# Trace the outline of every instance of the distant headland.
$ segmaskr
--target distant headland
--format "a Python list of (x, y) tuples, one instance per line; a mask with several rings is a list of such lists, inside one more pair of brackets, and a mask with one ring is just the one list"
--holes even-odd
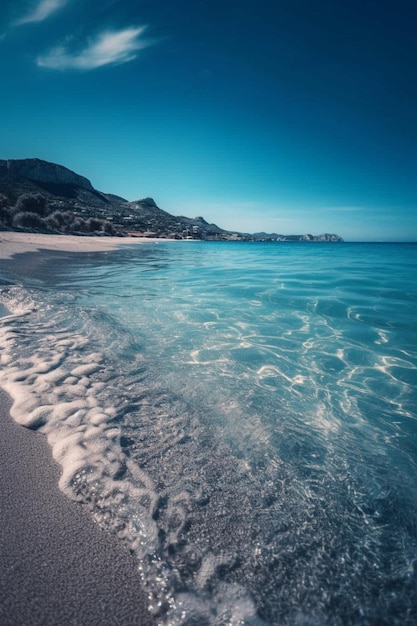
[(175, 216), (159, 208), (151, 197), (129, 202), (121, 197), (96, 190), (88, 179), (63, 166), (35, 158), (14, 160), (0, 160), (0, 230), (12, 230), (81, 235), (96, 235), (215, 240), (244, 241), (323, 242), (340, 242), (344, 240), (339, 235), (326, 233), (319, 235), (287, 235), (260, 232), (251, 234), (225, 230), (214, 224), (210, 224), (202, 217)]

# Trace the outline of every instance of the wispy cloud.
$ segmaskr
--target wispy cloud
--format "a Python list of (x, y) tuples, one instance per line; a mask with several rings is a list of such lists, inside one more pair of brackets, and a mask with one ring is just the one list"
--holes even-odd
[(63, 70), (92, 70), (107, 65), (113, 65), (126, 63), (136, 58), (138, 51), (152, 44), (151, 40), (144, 40), (142, 36), (147, 26), (133, 27), (117, 31), (109, 31), (99, 34), (95, 39), (90, 41), (87, 47), (77, 52), (71, 52), (66, 44), (54, 48), (48, 54), (38, 57), (37, 62), (38, 66), (52, 69)]
[(326, 206), (328, 207), (323, 207), (323, 210), (330, 212), (341, 213), (368, 212), (372, 209), (362, 206)]
[(17, 26), (32, 23), (42, 22), (67, 4), (68, 0), (40, 0), (34, 8), (21, 18), (16, 21), (15, 24)]

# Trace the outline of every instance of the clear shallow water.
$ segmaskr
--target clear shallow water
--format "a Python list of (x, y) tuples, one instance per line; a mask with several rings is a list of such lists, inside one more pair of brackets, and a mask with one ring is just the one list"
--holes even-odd
[(60, 486), (69, 496), (86, 503), (99, 523), (128, 542), (136, 554), (156, 623), (196, 625), (285, 625), (412, 624), (417, 622), (417, 330), (417, 245), (400, 244), (262, 244), (182, 242), (144, 245), (96, 255), (39, 255), (28, 271), (16, 263), (2, 263), (1, 302), (14, 314), (0, 319), (1, 383), (14, 399), (13, 418), (44, 432), (63, 471)]

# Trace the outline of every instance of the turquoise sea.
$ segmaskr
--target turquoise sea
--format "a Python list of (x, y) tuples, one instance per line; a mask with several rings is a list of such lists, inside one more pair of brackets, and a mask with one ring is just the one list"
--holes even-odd
[(1, 384), (14, 399), (13, 418), (44, 433), (62, 470), (60, 488), (71, 498), (84, 502), (98, 523), (127, 542), (136, 557), (156, 624), (191, 626), (290, 626), (387, 626), (417, 624), (417, 244), (225, 243), (187, 241), (148, 243), (97, 254), (43, 253), (0, 262), (0, 302), (11, 313), (0, 318)]

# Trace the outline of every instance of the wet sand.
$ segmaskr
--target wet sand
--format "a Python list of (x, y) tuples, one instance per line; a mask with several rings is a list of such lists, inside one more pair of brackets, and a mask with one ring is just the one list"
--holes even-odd
[(0, 623), (4, 626), (130, 625), (143, 626), (153, 623), (146, 609), (146, 599), (141, 589), (135, 561), (126, 546), (119, 540), (98, 527), (83, 506), (69, 500), (58, 488), (59, 469), (53, 460), (45, 438), (41, 434), (22, 427), (11, 420), (9, 413), (11, 401), (4, 392), (0, 390), (0, 505), (1, 515), (0, 538)]
[(102, 237), (62, 235), (5, 231), (0, 231), (0, 259), (4, 259), (9, 258), (17, 253), (32, 252), (39, 250), (53, 250), (67, 252), (93, 252), (108, 251), (124, 245), (134, 245), (153, 242), (168, 241), (172, 240), (136, 237)]
[[(150, 626), (155, 623), (146, 610), (147, 600), (142, 589), (136, 561), (123, 542), (97, 526), (85, 507), (68, 499), (58, 488), (60, 469), (53, 459), (45, 437), (14, 422), (10, 416), (11, 398), (0, 388), (0, 625), (5, 626), (131, 626)], [(14, 254), (42, 249), (80, 252), (107, 250), (114, 248), (121, 240), (104, 241), (100, 238), (65, 237), (58, 242), (57, 236), (0, 232), (0, 258), (10, 259)], [(123, 240), (131, 244), (142, 240), (129, 240)]]

